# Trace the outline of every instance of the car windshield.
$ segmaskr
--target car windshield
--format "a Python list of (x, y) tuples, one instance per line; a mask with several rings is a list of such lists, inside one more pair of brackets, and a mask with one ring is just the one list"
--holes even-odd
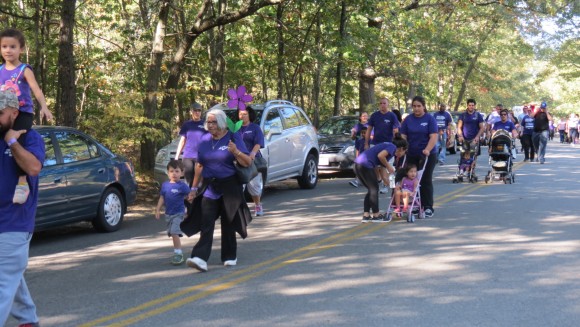
[(355, 118), (342, 118), (340, 119), (330, 119), (324, 122), (319, 129), (319, 134), (330, 135), (338, 135), (343, 134), (350, 135), (353, 127), (357, 124), (358, 120)]
[[(238, 110), (230, 109), (224, 111), (229, 118), (235, 123), (235, 122), (239, 121)], [(255, 124), (260, 125), (263, 111), (263, 109), (254, 109), (255, 113), (256, 113), (256, 117), (254, 121)]]

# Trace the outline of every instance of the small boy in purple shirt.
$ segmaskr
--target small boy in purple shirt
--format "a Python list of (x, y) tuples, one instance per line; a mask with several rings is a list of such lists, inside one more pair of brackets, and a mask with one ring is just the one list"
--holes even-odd
[(161, 187), (160, 195), (156, 209), (155, 218), (159, 221), (161, 208), (165, 204), (165, 220), (167, 223), (167, 234), (172, 238), (174, 250), (174, 254), (171, 263), (174, 265), (178, 265), (184, 262), (183, 251), (182, 253), (180, 237), (182, 236), (180, 225), (184, 218), (185, 212), (184, 198), (190, 201), (193, 197), (193, 193), (188, 185), (180, 179), (183, 173), (183, 165), (181, 161), (171, 159), (167, 166), (167, 173), (170, 180), (163, 183)]

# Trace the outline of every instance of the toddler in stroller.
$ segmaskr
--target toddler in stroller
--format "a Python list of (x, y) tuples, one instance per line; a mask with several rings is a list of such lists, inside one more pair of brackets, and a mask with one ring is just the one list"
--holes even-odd
[(464, 178), (467, 178), (467, 181), (473, 183), (477, 182), (478, 178), (475, 174), (475, 169), (478, 155), (479, 151), (479, 144), (473, 142), (469, 143), (465, 141), (461, 148), (461, 157), (458, 162), (458, 165), (456, 175), (451, 182), (456, 183), (464, 182)]
[[(425, 158), (423, 166), (421, 170), (417, 170), (417, 166), (410, 164), (397, 170), (396, 177), (396, 185), (392, 192), (392, 195), (389, 206), (387, 210), (387, 217), (392, 218), (393, 213), (400, 217), (404, 214), (407, 214), (407, 222), (414, 222), (417, 217), (421, 219), (425, 218), (425, 214), (421, 204), (420, 189), (420, 185), (419, 185), (422, 175), (427, 163), (427, 158)], [(403, 203), (403, 207), (401, 211), (401, 199)]]
[(513, 161), (513, 154), (515, 150), (514, 142), (509, 133), (509, 132), (500, 129), (494, 132), (490, 140), (489, 153), (489, 161), (490, 169), (485, 179), (486, 183), (491, 182), (497, 179), (502, 180), (507, 184), (515, 182), (515, 175), (512, 171)]

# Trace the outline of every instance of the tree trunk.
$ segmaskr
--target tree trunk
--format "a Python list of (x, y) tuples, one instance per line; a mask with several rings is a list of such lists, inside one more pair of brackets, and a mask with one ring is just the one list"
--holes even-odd
[[(446, 102), (448, 107), (451, 107), (453, 105), (452, 101), (454, 93), (454, 84), (456, 77), (458, 63), (457, 61), (453, 61), (452, 71), (450, 77), (448, 85), (448, 93), (447, 100)], [(454, 108), (458, 108), (459, 104), (457, 106), (453, 106)]]
[[(201, 6), (191, 29), (180, 42), (169, 69), (169, 75), (165, 84), (165, 91), (160, 110), (168, 112), (172, 112), (175, 97), (175, 93), (180, 79), (185, 57), (196, 39), (203, 33), (215, 27), (230, 24), (253, 14), (259, 9), (263, 7), (280, 3), (283, 0), (252, 0), (243, 3), (238, 11), (229, 12), (217, 17), (209, 15), (211, 5), (211, 1), (206, 0)], [(143, 104), (149, 103), (150, 107), (145, 109), (145, 113), (155, 117), (156, 109), (156, 95), (158, 88), (158, 83), (153, 83), (156, 76), (159, 81), (159, 72), (155, 72), (156, 61), (152, 58), (153, 66), (149, 69), (152, 76), (148, 76), (147, 87), (147, 93)], [(145, 137), (141, 147), (141, 163), (143, 169), (152, 169), (154, 165), (154, 158), (155, 152), (154, 142)], [(162, 112), (160, 116), (172, 117)], [(171, 0), (165, 0), (164, 3), (169, 3)]]
[(343, 43), (345, 42), (346, 34), (346, 19), (347, 21), (346, 12), (346, 2), (347, 1), (343, 0), (341, 6), (341, 13), (339, 25), (339, 43), (337, 51), (338, 51), (336, 73), (336, 78), (335, 91), (333, 112), (333, 116), (338, 116), (341, 112), (341, 98), (342, 86), (343, 64), (344, 66), (343, 57)]
[(436, 96), (438, 104), (439, 103), (443, 103), (444, 86), (445, 82), (444, 79), (444, 75), (441, 71), (438, 75), (438, 81), (437, 96)]
[(470, 61), (468, 68), (465, 73), (459, 93), (457, 99), (454, 110), (457, 111), (465, 93), (467, 87), (467, 83), (471, 74), (473, 71), (477, 62), (479, 56), (482, 52), (484, 47), (485, 42), (491, 33), (495, 30), (497, 22), (492, 20), (490, 29), (483, 36), (479, 43), (476, 51), (474, 55)]
[(284, 46), (285, 46), (283, 32), (283, 10), (284, 12), (283, 4), (279, 4), (277, 8), (277, 17), (276, 15), (277, 22), (277, 34), (278, 42), (277, 65), (277, 73), (278, 77), (277, 84), (277, 99), (284, 99), (283, 92), (285, 76), (284, 55), (285, 51)]
[(321, 15), (319, 10), (316, 15), (315, 52), (314, 74), (313, 79), (312, 101), (314, 110), (313, 115), (313, 123), (316, 128), (318, 128), (320, 121), (320, 108), (319, 110), (320, 101), (319, 99), (321, 91), (321, 76), (322, 64), (321, 59), (323, 55), (322, 44)]
[(359, 111), (365, 111), (370, 112), (375, 102), (375, 97), (374, 86), (377, 75), (374, 69), (369, 67), (359, 73)]
[(62, 4), (61, 15), (59, 38), (58, 73), (58, 79), (59, 91), (57, 97), (57, 108), (56, 112), (60, 114), (59, 121), (68, 126), (77, 127), (76, 116), (76, 98), (75, 75), (75, 61), (73, 48), (75, 19), (75, 12), (76, 0), (64, 0)]
[[(164, 55), (163, 49), (164, 43), (165, 31), (169, 12), (172, 0), (164, 0), (160, 6), (159, 17), (153, 41), (150, 62), (148, 66), (148, 73), (146, 83), (146, 93), (143, 101), (144, 111), (144, 115), (146, 119), (155, 119), (157, 111), (157, 91), (161, 73), (161, 67)], [(144, 135), (141, 142), (141, 158), (140, 163), (142, 169), (150, 170), (154, 168), (154, 158), (156, 149), (154, 140), (151, 139)]]
[[(211, 89), (210, 93), (214, 96), (215, 99), (220, 98), (224, 95), (225, 65), (224, 53), (225, 35), (225, 26), (219, 26), (214, 30), (210, 30), (210, 40), (212, 40), (209, 53), (211, 63)], [(227, 8), (227, 3), (223, 0), (218, 0), (216, 16), (220, 16)]]

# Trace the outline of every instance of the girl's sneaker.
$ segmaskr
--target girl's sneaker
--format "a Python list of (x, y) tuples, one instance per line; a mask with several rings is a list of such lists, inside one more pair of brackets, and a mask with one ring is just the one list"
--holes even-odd
[(255, 206), (255, 215), (258, 216), (263, 216), (263, 209), (262, 204), (259, 204)]
[(18, 204), (24, 204), (27, 200), (30, 190), (28, 185), (27, 183), (25, 184), (19, 184), (16, 186), (13, 198), (13, 203)]

